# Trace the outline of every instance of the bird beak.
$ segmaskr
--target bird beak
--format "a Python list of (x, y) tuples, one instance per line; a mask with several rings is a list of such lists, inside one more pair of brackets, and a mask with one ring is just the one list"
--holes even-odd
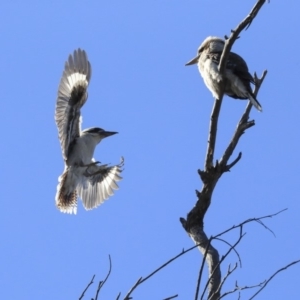
[(104, 137), (108, 137), (118, 133), (119, 132), (114, 132), (106, 131), (104, 132), (103, 133)]
[(185, 66), (187, 66), (192, 65), (197, 63), (199, 59), (199, 55), (197, 55), (197, 56), (185, 64)]

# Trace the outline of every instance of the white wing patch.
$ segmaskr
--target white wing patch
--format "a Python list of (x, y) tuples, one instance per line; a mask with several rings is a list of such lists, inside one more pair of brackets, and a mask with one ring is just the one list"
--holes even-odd
[(69, 82), (65, 85), (67, 86), (69, 91), (73, 91), (71, 90), (78, 85), (82, 85), (86, 87), (88, 86), (87, 75), (85, 74), (81, 74), (77, 72), (76, 72), (67, 77), (67, 82)]
[(87, 90), (91, 75), (91, 67), (86, 54), (84, 50), (79, 49), (74, 51), (73, 55), (69, 56), (68, 60), (65, 64), (65, 68), (59, 86), (56, 104), (55, 119), (58, 129), (63, 158), (67, 161), (70, 146), (75, 139), (79, 136), (80, 132), (80, 110), (86, 101), (87, 99)]

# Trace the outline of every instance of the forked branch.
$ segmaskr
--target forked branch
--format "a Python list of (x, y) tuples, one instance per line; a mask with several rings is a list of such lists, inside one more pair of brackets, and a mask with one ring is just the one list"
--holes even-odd
[[(95, 298), (91, 299), (93, 300), (97, 300), (98, 298), (99, 293), (104, 284), (105, 284), (111, 273), (112, 265), (111, 258), (109, 254), (109, 270), (104, 280), (103, 281), (99, 281), (98, 286), (96, 293)], [(85, 294), (88, 289), (94, 282), (95, 275), (94, 274), (91, 280), (79, 298), (79, 300), (82, 300)]]
[[(254, 121), (248, 121), (252, 105), (248, 104), (245, 111), (240, 120), (229, 144), (225, 150), (219, 162), (214, 163), (214, 157), (217, 133), (218, 121), (221, 108), (223, 95), (220, 98), (215, 100), (210, 120), (207, 151), (204, 166), (204, 170), (197, 170), (203, 183), (201, 191), (196, 191), (197, 201), (195, 205), (188, 214), (186, 219), (180, 217), (180, 222), (195, 244), (198, 244), (200, 252), (204, 255), (209, 271), (208, 293), (210, 300), (215, 300), (219, 298), (220, 294), (221, 273), (220, 268), (220, 263), (218, 251), (212, 246), (204, 231), (204, 217), (210, 205), (213, 192), (218, 181), (224, 172), (228, 172), (241, 158), (241, 152), (230, 164), (228, 162), (232, 155), (242, 134), (249, 128), (254, 125)], [(267, 1), (263, 0), (258, 0), (256, 4), (247, 17), (232, 32), (229, 38), (225, 42), (225, 46), (219, 64), (219, 70), (222, 75), (224, 73), (225, 67), (230, 49), (242, 30), (248, 27), (256, 16), (262, 6)], [(260, 79), (254, 76), (256, 85), (255, 90), (256, 95), (266, 75), (266, 70)], [(226, 82), (221, 82), (221, 87), (224, 89)]]

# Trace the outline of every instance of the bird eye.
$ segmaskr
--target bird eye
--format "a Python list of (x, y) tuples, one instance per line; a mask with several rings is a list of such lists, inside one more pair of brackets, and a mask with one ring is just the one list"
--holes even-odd
[(198, 49), (198, 54), (199, 54), (203, 51), (203, 47), (202, 47)]

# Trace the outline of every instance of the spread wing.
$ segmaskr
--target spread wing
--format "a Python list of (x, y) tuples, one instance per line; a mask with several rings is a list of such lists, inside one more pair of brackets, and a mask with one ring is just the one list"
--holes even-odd
[(123, 170), (124, 160), (122, 157), (120, 164), (114, 166), (102, 165), (99, 166), (95, 165), (87, 168), (86, 172), (86, 176), (82, 176), (81, 181), (77, 188), (78, 193), (83, 202), (85, 209), (89, 210), (95, 208), (101, 204), (107, 199), (114, 194), (114, 190), (118, 189), (117, 181), (119, 181), (123, 178), (120, 175)]
[(74, 51), (73, 55), (69, 56), (68, 60), (65, 64), (65, 68), (59, 85), (57, 101), (56, 102), (55, 119), (58, 130), (62, 153), (64, 159), (67, 160), (70, 147), (74, 141), (80, 134), (80, 110), (86, 101), (87, 99), (87, 89), (91, 76), (91, 65), (84, 50), (79, 49)]

